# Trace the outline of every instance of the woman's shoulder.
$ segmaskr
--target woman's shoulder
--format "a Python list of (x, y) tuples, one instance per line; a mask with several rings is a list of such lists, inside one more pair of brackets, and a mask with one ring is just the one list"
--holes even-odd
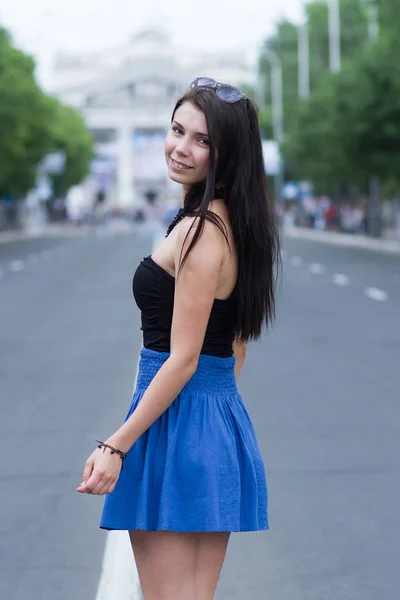
[[(188, 215), (178, 224), (176, 234), (176, 241), (179, 246), (189, 243), (195, 237), (199, 220), (199, 215)], [(221, 233), (219, 228), (213, 220), (206, 219), (203, 224), (203, 227), (197, 240), (203, 244), (218, 244), (222, 243)], [(224, 222), (223, 217), (213, 211), (209, 211), (215, 214)]]
[(216, 215), (216, 222), (207, 218), (204, 221), (200, 232), (197, 234), (199, 222), (199, 215), (193, 214), (185, 216), (176, 226), (175, 239), (175, 248), (179, 253), (183, 250), (187, 250), (193, 241), (195, 241), (196, 253), (197, 255), (202, 252), (216, 256), (224, 252), (225, 237), (221, 230), (224, 231), (226, 227), (223, 217), (218, 214), (214, 209), (209, 211)]

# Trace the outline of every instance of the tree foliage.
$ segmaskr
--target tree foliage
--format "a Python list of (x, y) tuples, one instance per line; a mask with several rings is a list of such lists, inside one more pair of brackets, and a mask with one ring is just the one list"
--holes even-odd
[(82, 118), (74, 109), (55, 102), (55, 113), (56, 117), (54, 122), (53, 137), (55, 149), (64, 151), (66, 158), (66, 163), (64, 171), (53, 178), (54, 192), (55, 195), (64, 195), (70, 187), (81, 182), (87, 173), (89, 165), (93, 157), (93, 138), (85, 126)]
[[(289, 175), (301, 179), (310, 178), (320, 190), (330, 191), (339, 184), (356, 184), (360, 187), (366, 187), (371, 177), (377, 175), (393, 189), (394, 184), (400, 186), (400, 176), (397, 166), (400, 160), (400, 71), (398, 67), (400, 51), (397, 39), (397, 26), (400, 16), (400, 4), (396, 0), (345, 0), (340, 0), (342, 59), (342, 70), (335, 75), (329, 71), (328, 18), (326, 2), (314, 1), (307, 6), (310, 40), (311, 98), (305, 102), (295, 98), (293, 87), (288, 83), (284, 84), (286, 134), (283, 149), (285, 158), (292, 171)], [(277, 36), (267, 41), (267, 46), (279, 53), (283, 64), (284, 77), (294, 77), (293, 46), (285, 45), (290, 24), (286, 23), (283, 30), (282, 22), (278, 27)], [(379, 35), (374, 41), (369, 34), (369, 22), (374, 8), (378, 8), (379, 22)]]
[(0, 28), (0, 197), (5, 194), (10, 194), (18, 198), (22, 197), (35, 185), (37, 166), (46, 154), (58, 149), (65, 149), (67, 154), (67, 166), (60, 182), (61, 189), (66, 190), (66, 185), (77, 183), (85, 176), (90, 162), (92, 142), (80, 117), (71, 109), (63, 106), (56, 100), (46, 95), (39, 87), (34, 77), (35, 63), (32, 58), (13, 46), (10, 36), (5, 29)]
[(36, 165), (51, 148), (50, 129), (47, 117), (47, 99), (36, 84), (33, 73), (35, 67), (33, 59), (11, 45), (10, 37), (5, 30), (0, 30), (0, 193), (10, 193), (18, 197), (34, 185), (35, 179), (35, 171)]
[[(290, 129), (299, 109), (299, 57), (298, 46), (299, 40), (298, 25), (285, 19), (277, 24), (276, 33), (265, 41), (265, 47), (278, 55), (282, 63), (283, 77), (284, 121), (286, 130)], [(310, 88), (314, 92), (329, 72), (329, 40), (328, 9), (326, 1), (317, 0), (306, 5), (306, 12), (308, 24), (308, 34), (310, 65)], [(341, 25), (341, 43), (342, 55), (344, 62), (349, 61), (365, 49), (368, 43), (368, 11), (364, 0), (340, 0)], [(270, 64), (261, 53), (260, 60), (260, 68), (266, 91), (265, 99), (268, 105), (272, 104), (270, 79)]]

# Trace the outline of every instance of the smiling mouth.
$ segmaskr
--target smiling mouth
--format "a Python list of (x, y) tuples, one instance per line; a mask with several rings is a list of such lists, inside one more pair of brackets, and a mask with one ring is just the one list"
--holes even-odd
[(183, 170), (187, 170), (193, 168), (191, 167), (190, 167), (171, 158), (172, 164), (177, 168)]

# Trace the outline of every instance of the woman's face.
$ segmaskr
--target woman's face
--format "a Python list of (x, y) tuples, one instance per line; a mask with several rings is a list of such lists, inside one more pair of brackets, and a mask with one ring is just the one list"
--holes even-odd
[(203, 112), (190, 102), (184, 102), (176, 111), (169, 131), (166, 138), (165, 149), (166, 159), (170, 178), (174, 181), (182, 184), (187, 187), (204, 180), (208, 171), (209, 150), (208, 131), (205, 116)]

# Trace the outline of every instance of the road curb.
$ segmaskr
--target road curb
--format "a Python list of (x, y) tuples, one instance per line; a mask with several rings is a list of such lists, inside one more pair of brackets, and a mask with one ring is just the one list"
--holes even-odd
[(2, 243), (6, 243), (23, 239), (25, 239), (30, 236), (27, 235), (27, 232), (23, 231), (3, 231), (5, 232), (0, 232), (0, 244)]
[(366, 236), (324, 231), (311, 230), (297, 227), (286, 227), (284, 230), (284, 236), (292, 238), (303, 239), (328, 244), (345, 247), (352, 247), (387, 253), (392, 254), (400, 254), (400, 241), (394, 240), (380, 239), (370, 238)]
[(35, 228), (30, 230), (8, 231), (0, 232), (0, 244), (10, 243), (10, 242), (48, 237), (57, 237), (57, 236), (74, 237), (85, 236), (90, 229), (82, 227), (75, 229), (73, 227), (47, 226), (45, 227)]

